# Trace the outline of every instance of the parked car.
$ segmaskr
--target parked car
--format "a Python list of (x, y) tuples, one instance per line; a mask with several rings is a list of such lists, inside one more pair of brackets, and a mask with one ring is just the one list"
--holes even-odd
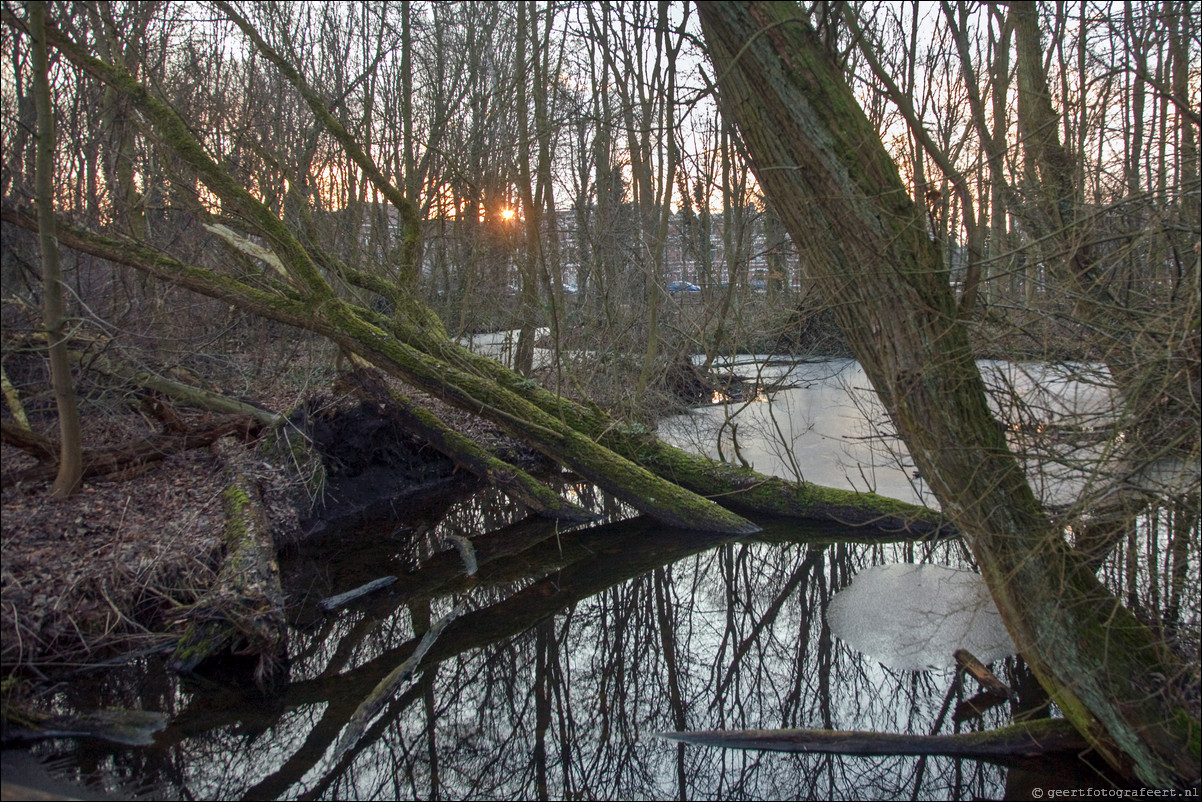
[(701, 288), (694, 284), (683, 281), (674, 281), (668, 284), (668, 289), (670, 293), (685, 292), (691, 293), (694, 292), (700, 292)]

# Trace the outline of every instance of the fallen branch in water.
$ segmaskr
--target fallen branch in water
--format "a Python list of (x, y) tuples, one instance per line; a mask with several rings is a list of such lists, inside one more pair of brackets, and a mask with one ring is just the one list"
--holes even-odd
[(964, 649), (957, 649), (954, 653), (954, 657), (959, 666), (976, 679), (984, 691), (1004, 699), (1017, 701), (1017, 695), (987, 667), (969, 651)]
[(351, 590), (325, 598), (318, 603), (318, 608), (324, 612), (329, 612), (344, 606), (357, 599), (395, 583), (398, 578), (393, 575), (389, 575), (371, 581)]
[(1064, 719), (1044, 719), (1036, 721), (1019, 723), (983, 732), (930, 736), (858, 731), (806, 730), (801, 729), (708, 731), (659, 733), (659, 737), (694, 745), (756, 750), (875, 756), (900, 755), (933, 755), (997, 761), (1060, 752), (1079, 752), (1088, 748), (1087, 741)]
[(101, 710), (87, 710), (68, 715), (52, 715), (26, 708), (10, 709), (6, 707), (2, 742), (23, 741), (56, 738), (96, 738), (123, 745), (146, 746), (154, 743), (154, 734), (167, 726), (169, 716), (160, 712), (112, 708)]

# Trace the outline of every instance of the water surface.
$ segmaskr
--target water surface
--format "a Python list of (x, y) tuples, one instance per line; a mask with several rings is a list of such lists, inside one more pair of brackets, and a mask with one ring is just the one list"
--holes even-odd
[[(155, 798), (758, 799), (996, 798), (1020, 793), (1030, 774), (976, 761), (904, 757), (879, 758), (727, 751), (669, 742), (656, 733), (686, 730), (796, 727), (931, 734), (991, 728), (1010, 721), (1010, 703), (971, 719), (955, 715), (957, 704), (976, 693), (949, 669), (894, 669), (833, 636), (826, 615), (831, 598), (866, 567), (923, 562), (971, 572), (972, 564), (961, 542), (874, 542), (867, 531), (765, 521), (761, 535), (739, 541), (668, 529), (641, 518), (589, 485), (569, 485), (564, 492), (607, 517), (604, 525), (570, 530), (532, 518), (494, 491), (484, 490), (436, 509), (401, 511), (399, 517), (325, 535), (286, 557), (282, 564), (292, 612), (290, 683), (270, 696), (228, 681), (174, 678), (153, 657), (63, 689), (63, 707), (114, 705), (167, 712), (172, 722), (151, 747), (135, 748), (71, 741), (42, 744), (38, 753), (70, 757), (76, 774), (149, 784)], [(761, 470), (923, 502), (929, 497), (898, 445), (875, 425), (880, 412), (855, 362), (840, 361), (783, 367), (777, 373), (796, 386), (767, 403), (752, 403), (734, 420), (740, 455)], [(423, 634), (460, 604), (464, 610), (435, 641), (414, 681), (404, 686), (342, 760), (331, 760), (332, 750), (352, 713), (379, 681), (410, 655)], [(665, 425), (666, 434), (715, 455), (718, 447), (682, 425), (710, 421), (710, 433), (729, 425), (731, 408), (713, 408)], [(400, 577), (394, 585), (330, 616), (317, 611), (317, 601), (388, 573)], [(1005, 657), (993, 667), (1030, 708), (1046, 703), (1020, 660)], [(472, 539), (479, 570), (470, 576), (452, 540)]]

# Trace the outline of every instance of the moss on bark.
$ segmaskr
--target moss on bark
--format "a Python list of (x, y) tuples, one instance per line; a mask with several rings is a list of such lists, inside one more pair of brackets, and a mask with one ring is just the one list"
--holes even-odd
[(246, 475), (236, 475), (221, 496), (226, 522), (223, 540), (225, 556), (215, 585), (201, 602), (189, 612), (190, 623), (174, 652), (169, 665), (176, 671), (191, 672), (207, 660), (226, 652), (256, 659), (254, 678), (261, 688), (267, 689), (282, 679), (286, 658), (286, 619), (275, 549), (257, 491)]
[(1019, 650), (1071, 721), (1112, 764), (1156, 786), (1196, 783), (1199, 778), (1198, 725), (1174, 700), (1140, 686), (1137, 678), (1180, 670), (1152, 633), (1138, 624), (1069, 551), (1058, 528), (1043, 511), (988, 406), (963, 322), (956, 319), (953, 293), (938, 254), (891, 161), (834, 63), (795, 4), (731, 3), (699, 4), (705, 39), (716, 68), (724, 111), (738, 123), (760, 186), (794, 238), (808, 253), (807, 263), (915, 461), (954, 524), (964, 533)]

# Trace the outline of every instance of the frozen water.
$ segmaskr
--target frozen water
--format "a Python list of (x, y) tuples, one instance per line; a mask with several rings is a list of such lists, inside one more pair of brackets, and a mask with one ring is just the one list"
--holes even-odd
[(831, 631), (850, 646), (892, 668), (902, 670), (918, 670), (953, 665), (955, 649), (965, 648), (986, 664), (1016, 651), (983, 579), (977, 573), (937, 565), (893, 564), (867, 568), (859, 572), (850, 585), (830, 599), (826, 614)]

